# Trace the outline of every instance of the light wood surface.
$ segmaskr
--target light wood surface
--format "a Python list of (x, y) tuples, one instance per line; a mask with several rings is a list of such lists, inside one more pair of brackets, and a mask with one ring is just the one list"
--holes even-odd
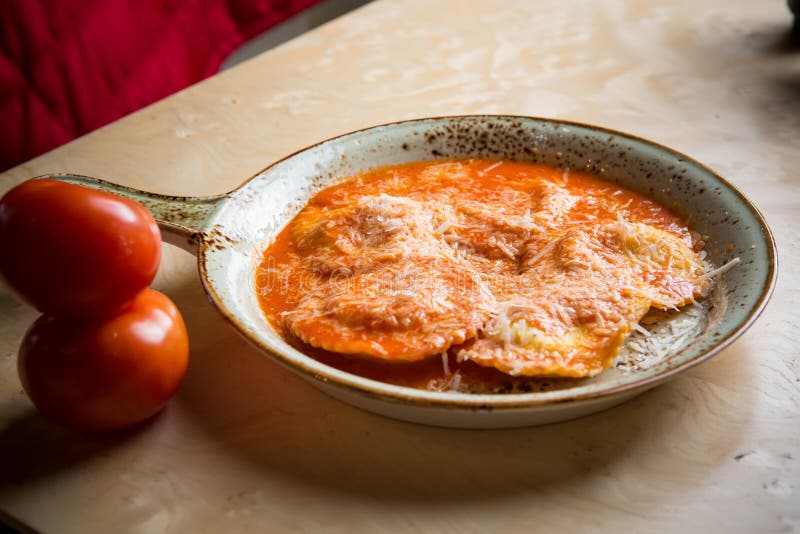
[(800, 529), (800, 254), (800, 46), (789, 44), (790, 14), (783, 0), (679, 0), (471, 1), (385, 0), (376, 2), (241, 65), (0, 176), (0, 193), (29, 177), (53, 171), (70, 171), (162, 193), (204, 195), (227, 191), (273, 160), (324, 138), (374, 124), (422, 116), (471, 113), (508, 113), (572, 119), (627, 131), (676, 148), (711, 166), (745, 192), (764, 212), (776, 235), (782, 264), (777, 290), (764, 315), (750, 331), (711, 361), (625, 405), (591, 417), (543, 427), (507, 431), (454, 431), (406, 424), (367, 414), (328, 398), (246, 346), (203, 298), (192, 255), (168, 246), (155, 286), (173, 297), (185, 315), (193, 345), (189, 373), (178, 395), (158, 418), (138, 430), (108, 437), (84, 436), (49, 423), (32, 410), (16, 375), (16, 349), (35, 312), (0, 292), (0, 509), (44, 532), (421, 532), (732, 532), (786, 532)]

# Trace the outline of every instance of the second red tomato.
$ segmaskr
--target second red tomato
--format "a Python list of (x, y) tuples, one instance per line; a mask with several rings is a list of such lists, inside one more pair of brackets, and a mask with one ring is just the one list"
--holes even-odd
[(137, 295), (133, 302), (121, 313), (107, 319), (95, 321), (76, 321), (62, 318), (42, 317), (35, 322), (24, 338), (18, 357), (18, 370), (25, 391), (38, 409), (52, 419), (80, 429), (99, 430), (119, 428), (143, 421), (158, 411), (176, 391), (187, 369), (189, 348), (188, 337), (183, 320), (177, 308), (167, 296), (147, 288)]

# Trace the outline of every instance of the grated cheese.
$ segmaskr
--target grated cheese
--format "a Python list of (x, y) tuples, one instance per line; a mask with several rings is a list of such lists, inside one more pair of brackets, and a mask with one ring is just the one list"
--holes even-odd
[[(667, 355), (691, 341), (691, 336), (675, 321), (665, 330), (637, 324), (650, 307), (677, 310), (703, 295), (713, 279), (735, 265), (733, 261), (719, 269), (704, 268), (705, 255), (693, 252), (690, 234), (670, 233), (676, 223), (658, 222), (658, 206), (601, 183), (593, 185), (580, 173), (570, 176), (570, 169), (508, 176), (523, 164), (481, 160), (466, 160), (416, 164), (416, 173), (394, 167), (360, 175), (357, 182), (341, 184), (327, 202), (308, 205), (288, 227), (298, 247), (292, 269), (319, 272), (309, 290), (298, 295), (287, 310), (277, 310), (282, 325), (305, 342), (328, 350), (388, 360), (418, 360), (441, 354), (443, 375), (453, 379), (448, 386), (436, 381), (436, 387), (459, 387), (462, 376), (451, 369), (446, 350), (467, 340), (473, 341), (454, 352), (458, 362), (470, 360), (514, 376), (592, 376), (608, 366), (627, 335), (626, 349), (638, 366), (651, 355)], [(670, 343), (656, 342), (668, 332)]]
[(700, 278), (705, 279), (711, 279), (721, 275), (727, 272), (740, 263), (740, 257), (736, 257), (731, 260), (722, 266), (716, 269), (704, 273)]

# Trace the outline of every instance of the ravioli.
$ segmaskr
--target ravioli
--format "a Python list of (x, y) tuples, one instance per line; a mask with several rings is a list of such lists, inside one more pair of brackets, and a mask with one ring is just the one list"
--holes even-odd
[(589, 175), (528, 163), (478, 159), (411, 163), (375, 169), (319, 192), (266, 250), (263, 262), (280, 265), (291, 278), (259, 296), (266, 317), (288, 338), (325, 351), (326, 361), (344, 361), (348, 358), (400, 364), (441, 357), (448, 374), (448, 352), (457, 371), (464, 366), (476, 366), (514, 377), (592, 377), (611, 366), (630, 331), (651, 308), (677, 309), (703, 297), (709, 288), (708, 269), (699, 252), (703, 243), (670, 211), (631, 191)]
[(330, 279), (315, 291), (304, 296), (295, 309), (284, 313), (285, 326), (295, 335), (310, 345), (339, 353), (376, 357), (387, 360), (412, 361), (440, 353), (475, 336), (485, 323), (494, 307), (494, 297), (474, 272), (451, 260), (426, 257), (408, 257), (402, 268), (396, 269), (386, 266), (353, 277)]
[(618, 222), (566, 230), (533, 261), (529, 261), (510, 300), (500, 305), (485, 328), (483, 338), (460, 351), (459, 358), (495, 368), (510, 375), (573, 377), (593, 376), (606, 369), (617, 355), (626, 336), (651, 307), (670, 308), (684, 305), (701, 296), (707, 287), (699, 257), (688, 244), (670, 233), (641, 223)]
[(441, 206), (432, 207), (408, 198), (383, 194), (363, 197), (348, 205), (332, 209), (311, 204), (299, 214), (292, 225), (292, 232), (299, 251), (304, 254), (307, 264), (325, 274), (336, 272), (357, 273), (383, 263), (398, 261), (411, 252), (442, 246), (434, 237), (434, 227), (446, 219)]
[[(508, 259), (517, 262), (527, 243), (546, 240), (549, 234), (566, 216), (577, 201), (577, 197), (571, 194), (564, 188), (552, 183), (536, 180), (526, 192), (524, 203), (519, 200), (519, 193), (513, 199), (516, 209), (509, 213), (508, 204), (512, 202), (488, 203), (480, 201), (460, 200), (455, 204), (457, 222), (453, 227), (453, 236), (449, 241), (458, 243), (490, 259)], [(506, 195), (507, 199), (502, 200), (512, 201), (511, 195)]]
[(551, 293), (544, 292), (538, 296), (544, 299), (520, 298), (516, 301), (506, 303), (496, 311), (484, 330), (484, 336), (458, 352), (459, 361), (470, 360), (482, 366), (492, 367), (513, 376), (562, 377), (587, 377), (595, 375), (606, 369), (617, 355), (624, 340), (634, 325), (650, 308), (647, 298), (622, 292), (587, 296), (558, 290)]

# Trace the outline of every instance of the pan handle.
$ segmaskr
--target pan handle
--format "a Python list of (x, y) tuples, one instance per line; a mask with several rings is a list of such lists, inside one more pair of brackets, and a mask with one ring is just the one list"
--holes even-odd
[(227, 194), (205, 197), (190, 197), (170, 196), (147, 192), (123, 186), (91, 177), (64, 173), (56, 173), (40, 176), (34, 179), (52, 179), (92, 188), (118, 195), (142, 204), (150, 211), (158, 224), (164, 241), (196, 254), (203, 234), (207, 229), (208, 218), (220, 202), (228, 198)]

